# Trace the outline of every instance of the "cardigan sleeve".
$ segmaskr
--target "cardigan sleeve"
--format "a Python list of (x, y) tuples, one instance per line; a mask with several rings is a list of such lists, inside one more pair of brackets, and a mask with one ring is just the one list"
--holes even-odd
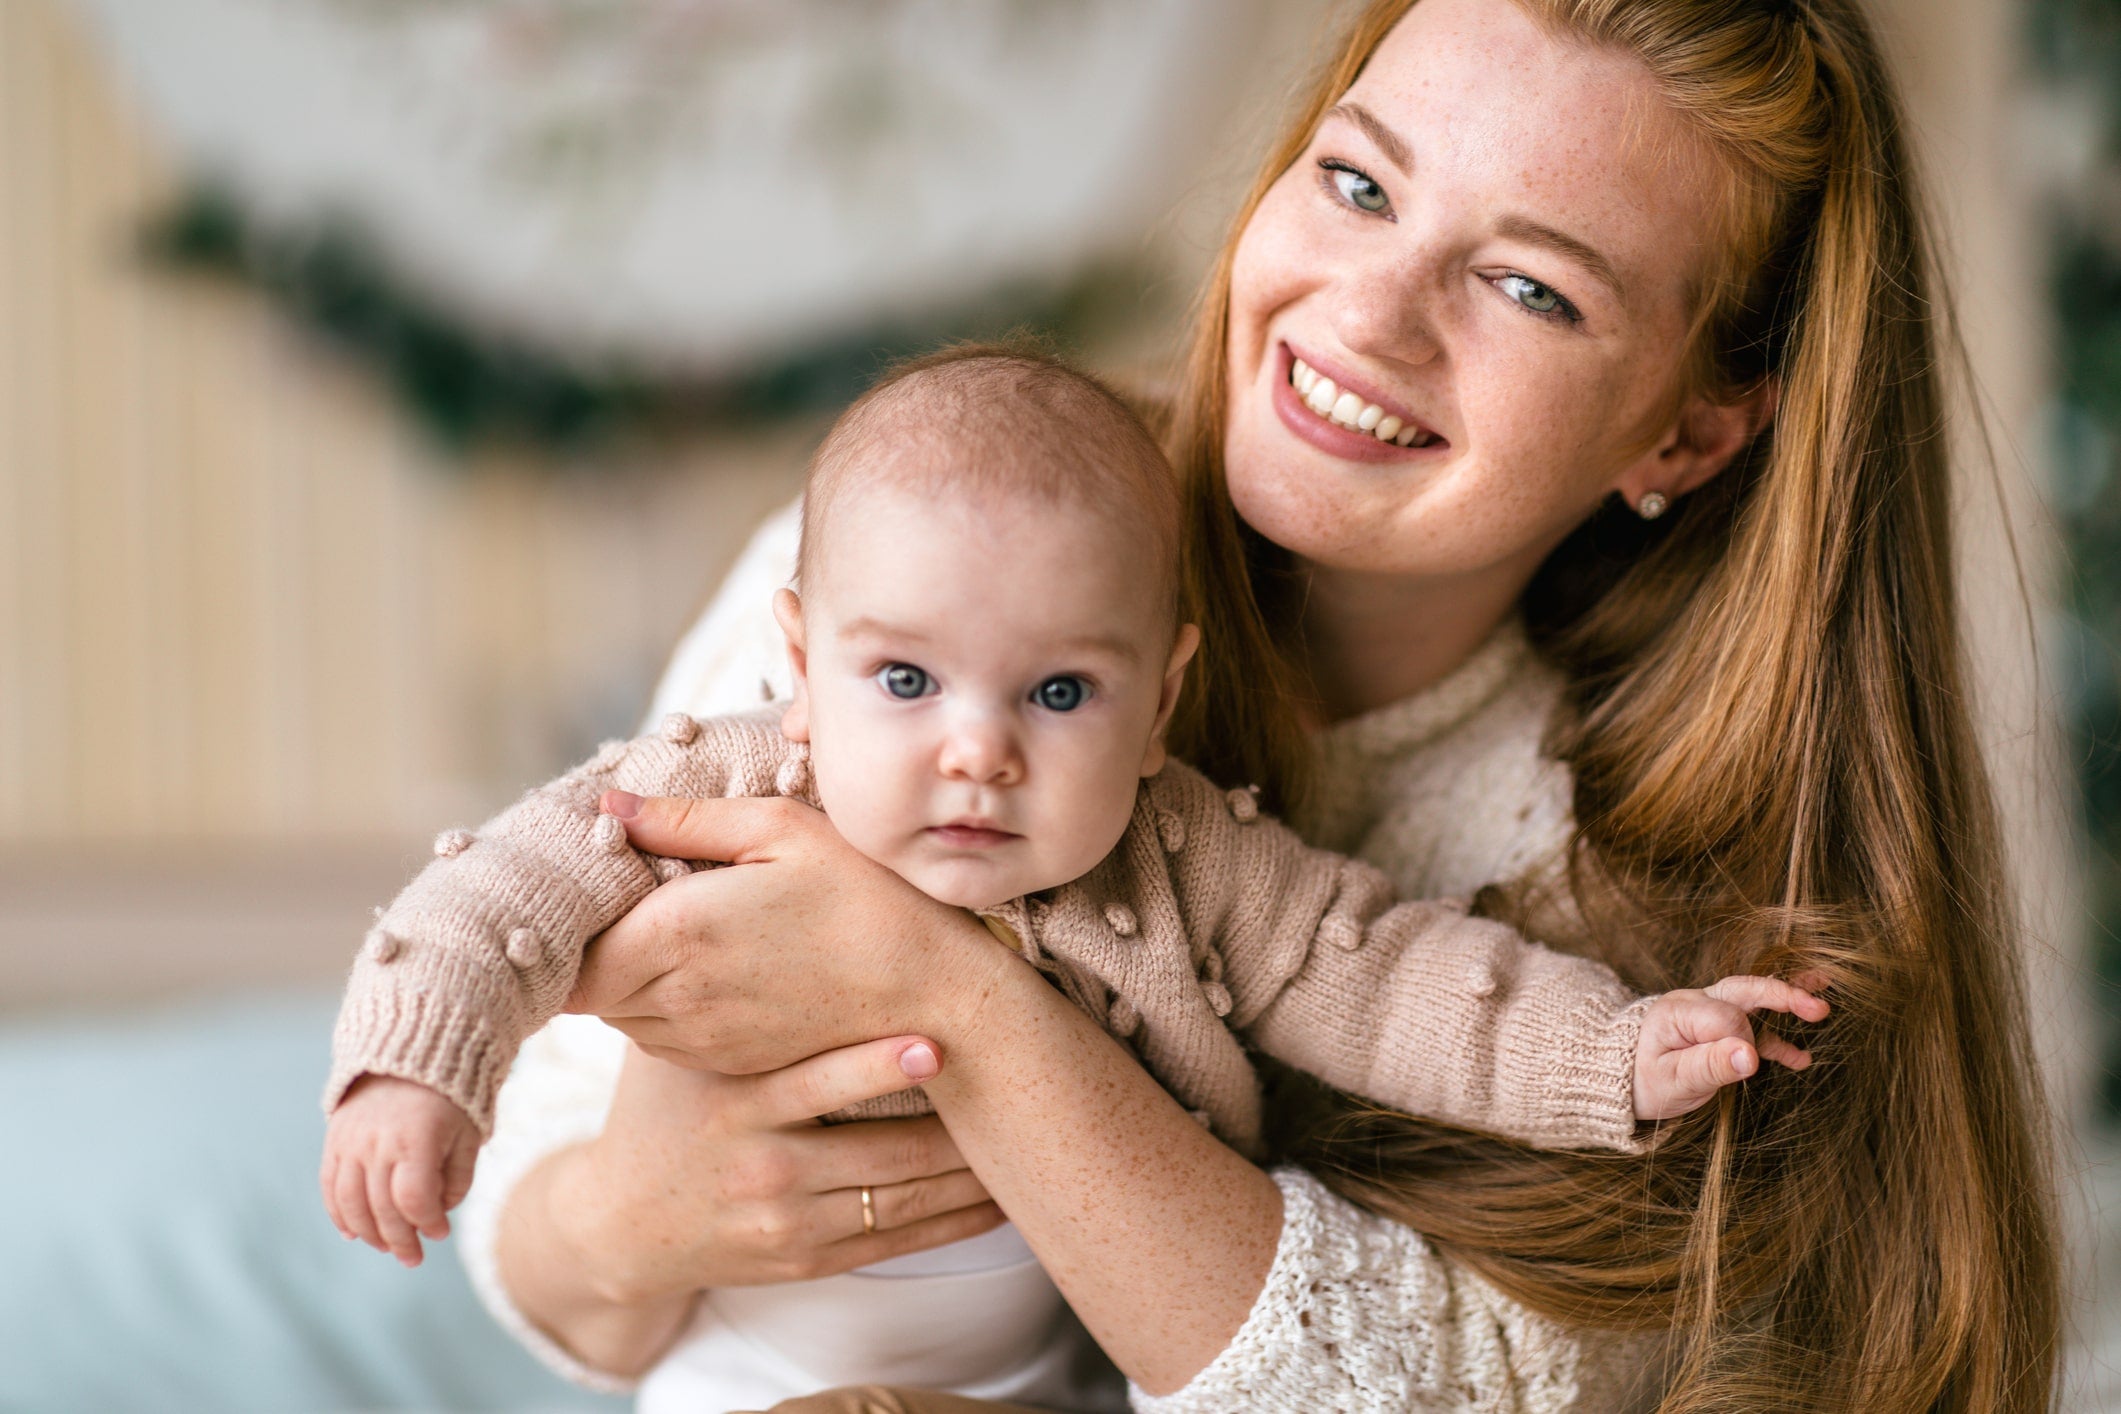
[(1245, 791), (1221, 793), (1191, 772), (1165, 788), (1185, 801), (1188, 915), (1210, 926), (1230, 1006), (1229, 1021), (1256, 1047), (1335, 1086), (1392, 1108), (1554, 1149), (1595, 1147), (1634, 1152), (1644, 1147), (1633, 1106), (1633, 1063), (1645, 1006), (1606, 966), (1539, 946), (1502, 923), (1472, 916), (1456, 901), (1393, 902), (1391, 886), (1380, 870), (1311, 847), (1259, 812)]
[(1283, 1197), (1284, 1221), (1276, 1253), (1255, 1305), (1228, 1346), (1184, 1387), (1166, 1396), (1129, 1391), (1136, 1414), (1399, 1414), (1403, 1411), (1508, 1411), (1512, 1414), (1587, 1414), (1636, 1408), (1642, 1395), (1633, 1387), (1656, 1362), (1637, 1358), (1631, 1368), (1617, 1367), (1605, 1345), (1623, 1342), (1570, 1332), (1532, 1313), (1444, 1258), (1415, 1231), (1343, 1200), (1300, 1169), (1273, 1173)]
[(436, 857), (380, 915), (354, 963), (335, 1032), (324, 1108), (333, 1109), (354, 1079), (366, 1073), (396, 1076), (429, 1086), (461, 1106), (485, 1135), (491, 1133), (496, 1092), (522, 1042), (558, 1013), (573, 985), (588, 941), (632, 908), (661, 882), (691, 872), (689, 863), (648, 857), (632, 849), (620, 822), (600, 815), (597, 802), (606, 789), (686, 796), (809, 794), (805, 750), (785, 740), (767, 714), (707, 721), (673, 713), (658, 734), (606, 745), (588, 763), (527, 795), (474, 832), (454, 829), (437, 838)]

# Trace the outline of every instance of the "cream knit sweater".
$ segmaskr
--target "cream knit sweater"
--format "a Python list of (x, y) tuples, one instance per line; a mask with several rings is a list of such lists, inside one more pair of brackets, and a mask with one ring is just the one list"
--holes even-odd
[[(1185, 1389), (1161, 1399), (1134, 1392), (1135, 1407), (1149, 1414), (1252, 1410), (1379, 1414), (1400, 1409), (1619, 1412), (1637, 1407), (1654, 1378), (1653, 1363), (1608, 1341), (1589, 1342), (1524, 1310), (1437, 1254), (1416, 1233), (1345, 1202), (1299, 1171), (1280, 1171), (1285, 1226), (1275, 1260), (1251, 1314), (1228, 1348)], [(1449, 679), (1421, 695), (1325, 733), (1327, 816), (1316, 840), (1370, 862), (1404, 897), (1465, 898), (1484, 885), (1557, 869), (1571, 829), (1568, 773), (1537, 749), (1559, 685), (1513, 629), (1503, 632)], [(554, 1369), (594, 1388), (625, 1386), (572, 1360), (517, 1312), (494, 1266), (498, 1221), (516, 1182), (551, 1153), (596, 1134), (611, 1099), (620, 1051), (594, 1023), (571, 1019), (542, 1037), (514, 1082), (459, 1229), (464, 1259), (478, 1291), (499, 1320)], [(776, 631), (762, 606), (793, 566), (794, 508), (765, 526), (672, 662), (655, 710), (723, 711), (788, 689)], [(1383, 957), (1365, 946), (1347, 957)]]

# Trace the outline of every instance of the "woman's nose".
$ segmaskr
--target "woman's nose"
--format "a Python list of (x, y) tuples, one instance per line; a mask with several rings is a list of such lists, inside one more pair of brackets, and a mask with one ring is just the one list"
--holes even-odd
[(983, 716), (953, 724), (944, 741), (938, 763), (939, 769), (947, 777), (982, 785), (1008, 786), (1017, 783), (1023, 776), (1022, 756), (1013, 732), (1005, 724)]
[(1355, 263), (1341, 271), (1332, 295), (1332, 321), (1336, 337), (1349, 352), (1381, 361), (1409, 365), (1429, 364), (1441, 356), (1442, 346), (1435, 320), (1440, 298), (1429, 264), (1416, 255), (1404, 254)]

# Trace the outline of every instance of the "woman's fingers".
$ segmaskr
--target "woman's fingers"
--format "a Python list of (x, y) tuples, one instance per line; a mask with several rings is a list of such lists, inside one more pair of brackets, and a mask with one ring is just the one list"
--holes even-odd
[[(952, 1173), (900, 1183), (870, 1186), (878, 1233), (908, 1227), (945, 1214), (990, 1203), (992, 1199), (978, 1177), (963, 1168)], [(853, 1221), (838, 1225), (832, 1235), (839, 1238), (863, 1232), (859, 1187), (820, 1197), (830, 1202), (833, 1198), (852, 1199), (831, 1205), (844, 1210)]]
[(781, 1125), (800, 1123), (865, 1100), (900, 1091), (932, 1078), (941, 1069), (936, 1047), (924, 1038), (903, 1036), (872, 1041), (828, 1051), (760, 1077), (753, 1093), (754, 1115), (763, 1123)]
[(873, 1120), (810, 1129), (789, 1138), (802, 1149), (806, 1186), (814, 1193), (857, 1188), (864, 1183), (879, 1188), (966, 1169), (965, 1161), (939, 1119), (933, 1115), (916, 1118)]
[(989, 1201), (888, 1230), (880, 1226), (874, 1234), (860, 1234), (823, 1246), (802, 1275), (813, 1278), (836, 1274), (896, 1257), (964, 1240), (999, 1227), (1006, 1220), (999, 1207)]
[(773, 849), (799, 817), (795, 812), (818, 813), (798, 802), (779, 797), (695, 798), (643, 797), (620, 791), (608, 791), (599, 801), (602, 811), (624, 821), (631, 843), (640, 850), (676, 858), (742, 863), (771, 858)]
[(1831, 1009), (1825, 1000), (1781, 979), (1756, 976), (1735, 976), (1725, 978), (1705, 989), (1707, 995), (1749, 1011), (1765, 1009), (1788, 1013), (1810, 1022), (1823, 1021)]

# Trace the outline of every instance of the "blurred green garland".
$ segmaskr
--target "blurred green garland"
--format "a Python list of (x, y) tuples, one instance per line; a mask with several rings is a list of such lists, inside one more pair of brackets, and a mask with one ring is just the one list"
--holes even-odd
[(2093, 918), (2102, 1054), (2102, 1102), (2108, 1120), (2121, 1120), (2121, 480), (2115, 458), (2121, 447), (2121, 0), (2032, 0), (2032, 52), (2044, 82), (2096, 124), (2097, 158), (2087, 190), (2062, 193), (2054, 211), (2050, 256), (2051, 295), (2059, 338), (2059, 363), (2051, 451), (2056, 475), (2054, 507), (2066, 541), (2071, 570), (2064, 605), (2069, 631), (2060, 653), (2067, 676), (2068, 725), (2089, 843), (2088, 892)]
[(565, 455), (592, 451), (643, 435), (838, 408), (862, 391), (890, 361), (952, 339), (989, 337), (1032, 326), (1071, 346), (1139, 302), (1144, 284), (1140, 270), (1100, 266), (1057, 288), (1002, 288), (922, 321), (889, 325), (723, 380), (683, 381), (616, 366), (581, 363), (476, 328), (404, 286), (355, 224), (328, 222), (297, 236), (250, 221), (241, 203), (218, 185), (200, 182), (145, 224), (142, 246), (156, 265), (241, 279), (265, 292), (302, 324), (374, 370), (415, 422), (453, 453), (500, 440)]

